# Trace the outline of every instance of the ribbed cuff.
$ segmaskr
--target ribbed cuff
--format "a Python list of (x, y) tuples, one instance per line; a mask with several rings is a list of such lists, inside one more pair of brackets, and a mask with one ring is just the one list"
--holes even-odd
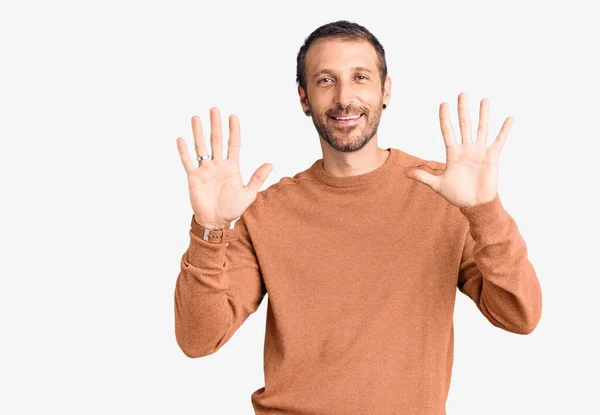
[(216, 244), (203, 240), (203, 231), (201, 226), (197, 224), (192, 215), (191, 226), (189, 231), (190, 243), (187, 252), (188, 261), (195, 267), (221, 269), (223, 266), (225, 259), (225, 249), (227, 245), (226, 243), (222, 243)]
[(494, 198), (490, 201), (473, 206), (459, 209), (467, 219), (469, 223), (471, 235), (475, 238), (480, 235), (484, 236), (488, 234), (493, 234), (502, 230), (512, 219), (501, 203), (498, 191)]

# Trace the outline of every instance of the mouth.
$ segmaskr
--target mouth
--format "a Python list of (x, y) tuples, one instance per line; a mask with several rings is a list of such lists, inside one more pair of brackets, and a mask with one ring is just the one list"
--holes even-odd
[(356, 125), (361, 121), (364, 116), (364, 114), (353, 114), (355, 115), (341, 116), (337, 117), (329, 116), (329, 117), (333, 122), (336, 125), (345, 126), (349, 126)]

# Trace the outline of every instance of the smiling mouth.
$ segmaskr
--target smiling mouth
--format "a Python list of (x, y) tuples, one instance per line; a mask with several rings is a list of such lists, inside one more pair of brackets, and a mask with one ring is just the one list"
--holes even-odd
[(329, 117), (335, 124), (345, 126), (358, 124), (363, 117), (364, 114), (355, 114), (353, 115), (336, 117), (330, 116)]

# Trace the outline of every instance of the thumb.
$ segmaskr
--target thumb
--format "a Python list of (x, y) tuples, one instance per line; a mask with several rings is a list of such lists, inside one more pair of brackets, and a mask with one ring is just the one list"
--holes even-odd
[(439, 176), (433, 175), (423, 170), (419, 169), (413, 169), (406, 172), (406, 177), (420, 182), (428, 186), (433, 190), (437, 192), (440, 187), (440, 182), (441, 178)]
[(260, 188), (264, 183), (271, 172), (273, 168), (273, 165), (269, 163), (265, 163), (256, 170), (251, 177), (246, 187), (250, 191), (254, 194), (258, 192)]

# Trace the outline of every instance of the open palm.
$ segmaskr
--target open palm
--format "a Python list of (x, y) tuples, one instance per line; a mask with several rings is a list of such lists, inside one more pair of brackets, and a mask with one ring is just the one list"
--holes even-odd
[(487, 99), (481, 99), (479, 122), (476, 142), (471, 141), (471, 126), (468, 109), (466, 92), (458, 95), (458, 106), (459, 122), (462, 142), (457, 145), (449, 115), (448, 104), (444, 101), (440, 106), (440, 125), (446, 149), (446, 166), (442, 175), (437, 176), (420, 169), (412, 169), (407, 172), (406, 177), (416, 180), (428, 186), (452, 204), (459, 207), (468, 207), (491, 201), (497, 193), (498, 181), (498, 164), (499, 154), (504, 144), (513, 121), (512, 117), (508, 117), (504, 122), (498, 135), (491, 146), (487, 148), (487, 139), (488, 131), (487, 127), (489, 103)]
[[(253, 203), (260, 187), (265, 181), (272, 170), (272, 164), (264, 163), (255, 171), (247, 186), (243, 184), (239, 166), (240, 136), (239, 120), (234, 114), (229, 117), (230, 138), (229, 138), (227, 159), (223, 159), (222, 151), (223, 147), (220, 114), (218, 108), (214, 107), (210, 111), (212, 158), (201, 161), (200, 166), (196, 167), (189, 155), (185, 141), (182, 137), (177, 137), (177, 147), (188, 178), (190, 198), (196, 222), (206, 227), (219, 228), (226, 227), (234, 220), (240, 217), (247, 207)], [(195, 148), (197, 156), (209, 155), (204, 140), (201, 122), (199, 116), (192, 116), (192, 126)]]

